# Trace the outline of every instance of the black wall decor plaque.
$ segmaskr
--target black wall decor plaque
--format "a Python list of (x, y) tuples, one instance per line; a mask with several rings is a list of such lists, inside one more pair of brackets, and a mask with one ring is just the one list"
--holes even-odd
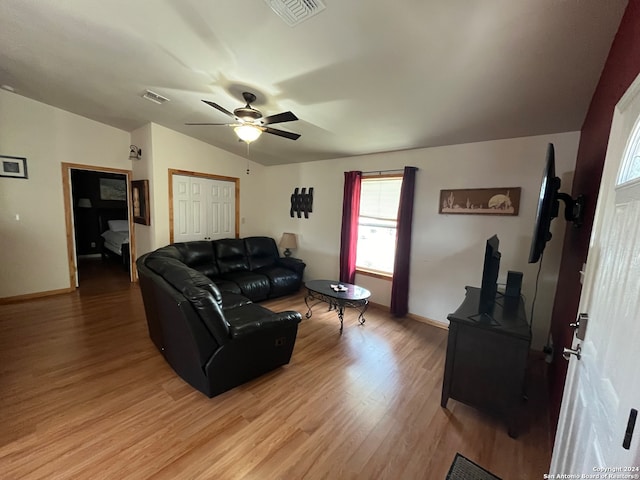
[(293, 218), (295, 214), (299, 218), (301, 218), (303, 213), (305, 218), (309, 218), (309, 213), (312, 213), (313, 195), (314, 187), (309, 187), (307, 192), (307, 187), (298, 188), (297, 186), (291, 196), (290, 216)]

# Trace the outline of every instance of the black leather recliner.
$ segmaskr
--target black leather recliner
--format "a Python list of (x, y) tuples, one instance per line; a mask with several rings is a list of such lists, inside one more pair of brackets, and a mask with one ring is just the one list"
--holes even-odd
[(244, 239), (231, 239), (180, 243), (167, 246), (142, 256), (136, 261), (149, 331), (151, 339), (178, 375), (207, 396), (212, 397), (282, 365), (290, 361), (301, 316), (299, 312), (291, 311), (276, 313), (252, 302), (294, 292), (300, 288), (305, 263), (279, 258), (273, 239), (266, 237), (251, 237)]

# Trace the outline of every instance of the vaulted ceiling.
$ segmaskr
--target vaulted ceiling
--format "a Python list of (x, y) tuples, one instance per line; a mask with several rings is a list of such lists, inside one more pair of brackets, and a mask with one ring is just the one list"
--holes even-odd
[[(232, 129), (224, 126), (185, 126), (186, 122), (227, 122), (229, 118), (200, 100), (212, 101), (231, 111), (243, 105), (242, 91), (250, 91), (258, 97), (253, 105), (267, 115), (292, 110), (301, 120), (273, 126), (302, 134), (297, 141), (265, 134), (250, 146), (249, 158), (267, 166), (372, 153), (579, 130), (628, 0), (381, 0), (358, 1), (324, 0), (325, 10), (291, 28), (262, 0), (6, 0), (0, 1), (0, 84), (18, 94), (130, 131), (152, 121), (245, 157), (248, 149), (238, 141)], [(147, 88), (171, 100), (161, 106), (141, 98)]]

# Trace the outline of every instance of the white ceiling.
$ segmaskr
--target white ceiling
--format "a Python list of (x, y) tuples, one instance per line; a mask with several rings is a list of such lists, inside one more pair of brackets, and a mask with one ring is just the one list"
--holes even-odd
[[(151, 121), (246, 157), (247, 150), (228, 126), (185, 126), (184, 122), (227, 122), (226, 116), (201, 102), (204, 98), (230, 110), (243, 105), (241, 91), (249, 90), (258, 96), (254, 105), (266, 116), (291, 109), (301, 120), (273, 126), (302, 134), (297, 142), (266, 134), (250, 146), (249, 158), (266, 166), (389, 151), (579, 130), (628, 0), (382, 0), (324, 0), (326, 10), (291, 28), (261, 0), (0, 0), (0, 84), (12, 86), (16, 93), (131, 132)], [(171, 99), (161, 106), (140, 97), (147, 88)]]

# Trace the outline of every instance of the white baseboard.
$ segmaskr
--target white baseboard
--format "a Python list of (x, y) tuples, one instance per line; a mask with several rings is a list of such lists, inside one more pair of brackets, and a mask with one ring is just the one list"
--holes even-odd
[[(406, 317), (416, 321), (430, 325), (441, 329), (448, 330), (448, 324), (415, 314), (411, 313), (407, 313)], [(374, 302), (369, 302), (369, 305), (382, 310), (389, 312), (391, 307), (384, 305), (378, 304)]]

